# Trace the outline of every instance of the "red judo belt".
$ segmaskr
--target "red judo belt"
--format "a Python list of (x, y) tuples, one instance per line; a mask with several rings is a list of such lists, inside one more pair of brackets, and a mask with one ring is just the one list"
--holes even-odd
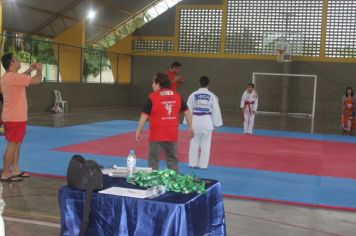
[(254, 101), (245, 101), (245, 104), (244, 109), (245, 109), (247, 105), (249, 109), (250, 114), (251, 113), (252, 113), (251, 109), (251, 105), (252, 105), (256, 102)]

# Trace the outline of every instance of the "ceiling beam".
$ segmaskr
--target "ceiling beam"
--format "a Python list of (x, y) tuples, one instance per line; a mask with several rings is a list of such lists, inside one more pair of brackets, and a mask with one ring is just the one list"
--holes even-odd
[(78, 19), (79, 17), (74, 8), (71, 9), (71, 10), (76, 18)]
[[(65, 13), (75, 7), (80, 4), (83, 0), (76, 0), (74, 1), (63, 8), (58, 12), (57, 13), (53, 13), (52, 17), (51, 17), (40, 25), (33, 30), (33, 33), (39, 32), (49, 25), (51, 24), (59, 18), (59, 17), (64, 16)], [(69, 17), (75, 21), (78, 21), (78, 19), (76, 19)], [(66, 17), (68, 17), (67, 15)]]
[(156, 4), (162, 0), (154, 0), (154, 1), (137, 11), (135, 13), (128, 17), (117, 25), (113, 27), (108, 31), (102, 34), (101, 34), (95, 38), (95, 39), (90, 42), (89, 43), (89, 44), (93, 44), (97, 42), (101, 39), (105, 37), (111, 33), (111, 32), (116, 31), (117, 28), (123, 25), (136, 16), (142, 12), (148, 9)]
[[(61, 19), (61, 21), (63, 24), (65, 29), (69, 28), (68, 27), (64, 20), (64, 19), (68, 19), (73, 21), (76, 22), (80, 20), (79, 17), (75, 18), (70, 16), (65, 15), (65, 13), (71, 10), (75, 13), (76, 17), (77, 16), (75, 11), (74, 10), (75, 7), (80, 4), (83, 0), (77, 0), (66, 6), (61, 10), (58, 12), (53, 12), (45, 10), (40, 9), (22, 4), (20, 5), (22, 6), (33, 9), (34, 10), (45, 12), (51, 14), (53, 16), (39, 26), (32, 30), (31, 34), (36, 34), (48, 26), (52, 28), (53, 29), (52, 25), (57, 19)], [(111, 28), (103, 25), (93, 23), (93, 25), (99, 28), (104, 28), (102, 29), (108, 30)]]
[(55, 12), (43, 9), (42, 9), (35, 7), (27, 5), (22, 3), (16, 2), (16, 6), (17, 5), (24, 8), (39, 12), (46, 14), (55, 15), (59, 17), (67, 18), (68, 19), (75, 20), (75, 19), (69, 16), (63, 15), (64, 14), (59, 14)]
[(65, 28), (69, 28), (68, 27), (62, 16), (60, 16), (60, 18), (62, 22), (65, 27)]
[(30, 32), (26, 32), (16, 29), (8, 27), (4, 27), (3, 30), (6, 31), (21, 33), (25, 34), (34, 35), (35, 35), (47, 38), (51, 38), (54, 37), (48, 34), (38, 33), (34, 34)]
[(57, 35), (57, 34), (52, 25), (49, 25), (50, 28), (53, 33), (53, 35)]
[(106, 0), (96, 0), (96, 1), (104, 4), (115, 10), (123, 13), (130, 16), (134, 14), (133, 13), (127, 10), (123, 9), (116, 4), (110, 1)]

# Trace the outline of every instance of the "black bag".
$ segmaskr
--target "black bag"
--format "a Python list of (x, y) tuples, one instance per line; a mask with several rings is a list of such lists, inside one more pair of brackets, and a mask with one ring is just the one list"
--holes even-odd
[(97, 164), (94, 160), (85, 160), (82, 156), (78, 155), (74, 155), (70, 161), (67, 172), (67, 181), (69, 186), (75, 189), (80, 190), (87, 190), (91, 183), (92, 190), (95, 191), (102, 189), (102, 177), (101, 166)]
[(69, 186), (75, 189), (80, 190), (86, 190), (86, 199), (84, 208), (83, 213), (82, 223), (81, 224), (79, 236), (84, 235), (86, 229), (89, 222), (89, 216), (92, 192), (102, 189), (103, 185), (102, 175), (101, 168), (95, 161), (91, 160), (85, 160), (82, 156), (78, 155), (74, 155), (70, 161), (67, 171), (67, 182)]

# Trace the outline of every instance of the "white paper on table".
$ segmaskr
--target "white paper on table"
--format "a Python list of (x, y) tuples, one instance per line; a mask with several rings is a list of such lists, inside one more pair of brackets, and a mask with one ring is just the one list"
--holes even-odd
[(145, 198), (149, 197), (147, 191), (147, 190), (134, 189), (117, 187), (110, 187), (110, 188), (100, 191), (99, 192), (99, 193), (106, 194), (121, 196), (131, 197), (138, 198)]
[(128, 174), (127, 168), (122, 167), (122, 169), (120, 166), (120, 169), (116, 168), (108, 168), (102, 169), (102, 173), (105, 175), (107, 175), (117, 177), (126, 177)]
[[(115, 168), (106, 168), (102, 169), (102, 173), (106, 175), (117, 177), (126, 177), (128, 174), (127, 167), (121, 167), (115, 166)], [(137, 167), (135, 168), (136, 172), (139, 171), (152, 172), (152, 168), (150, 167)]]

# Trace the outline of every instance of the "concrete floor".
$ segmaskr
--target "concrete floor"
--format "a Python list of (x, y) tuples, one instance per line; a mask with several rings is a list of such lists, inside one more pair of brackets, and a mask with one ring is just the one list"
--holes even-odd
[[(356, 212), (351, 212), (330, 210), (256, 201), (224, 198), (227, 223), (227, 229), (228, 235), (235, 236), (300, 236), (309, 235), (314, 236), (325, 235), (352, 236), (356, 235)], [(59, 235), (60, 229), (60, 218), (57, 199), (58, 188), (65, 184), (65, 179), (61, 179), (33, 176), (21, 182), (9, 184), (3, 182), (3, 197), (6, 203), (4, 215), (6, 235), (13, 236), (42, 236)], [(58, 127), (116, 119), (138, 119), (140, 108), (115, 108), (98, 111), (88, 110), (78, 111), (63, 115), (49, 114), (34, 114), (30, 116), (29, 124), (34, 125)], [(309, 132), (311, 127), (311, 119), (301, 118), (294, 118), (271, 116), (258, 116), (256, 120), (256, 128), (267, 129)], [(326, 119), (318, 119), (314, 128), (315, 133), (340, 133), (337, 117), (330, 117)], [(242, 127), (238, 111), (223, 111), (225, 125)]]
[[(133, 107), (135, 108), (106, 108), (99, 111), (97, 110), (83, 110), (64, 114), (53, 114), (49, 113), (41, 114), (32, 114), (29, 118), (29, 124), (33, 125), (55, 127), (59, 127), (104, 121), (117, 119), (130, 120), (138, 120), (140, 114), (141, 108)], [(259, 129), (278, 130), (319, 133), (326, 134), (341, 134), (340, 116), (316, 116), (314, 120), (313, 119), (299, 116), (292, 117), (288, 116), (257, 114), (255, 121), (255, 128)], [(227, 109), (222, 109), (223, 115), (224, 126), (238, 127), (242, 127), (242, 124), (240, 111)]]

